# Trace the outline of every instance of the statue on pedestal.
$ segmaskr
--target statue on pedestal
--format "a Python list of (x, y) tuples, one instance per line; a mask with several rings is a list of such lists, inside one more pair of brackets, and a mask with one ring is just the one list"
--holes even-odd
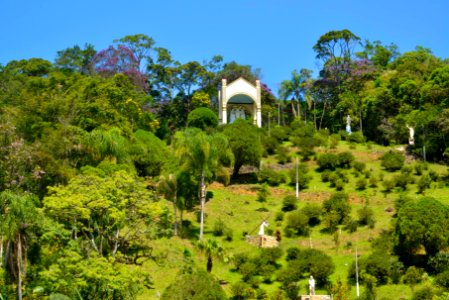
[(346, 131), (349, 135), (350, 134), (352, 133), (351, 128), (351, 119), (349, 115), (347, 115), (346, 122)]
[(309, 283), (309, 295), (315, 295), (315, 281), (313, 277), (314, 276), (310, 276)]
[(414, 145), (414, 128), (410, 126), (406, 125), (406, 126), (409, 130), (409, 145)]

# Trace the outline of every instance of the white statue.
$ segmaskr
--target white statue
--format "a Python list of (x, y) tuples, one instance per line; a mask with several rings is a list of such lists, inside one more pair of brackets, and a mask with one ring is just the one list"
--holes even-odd
[(313, 277), (314, 276), (310, 276), (309, 283), (309, 295), (315, 295), (315, 281)]
[(230, 113), (230, 119), (229, 123), (233, 123), (236, 119), (240, 118), (245, 119), (245, 111), (241, 108), (233, 108)]
[(346, 130), (348, 134), (351, 134), (352, 133), (350, 124), (351, 122), (350, 116), (348, 115), (347, 114), (346, 123)]
[(268, 223), (265, 221), (264, 220), (260, 226), (259, 233), (260, 236), (263, 236), (264, 234), (264, 228), (267, 227), (268, 227)]
[(406, 126), (409, 130), (409, 145), (414, 145), (414, 128), (410, 126), (406, 125)]

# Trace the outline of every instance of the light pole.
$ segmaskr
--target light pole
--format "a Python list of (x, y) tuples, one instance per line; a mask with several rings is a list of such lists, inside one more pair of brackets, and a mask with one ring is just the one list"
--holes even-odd
[(356, 295), (358, 299), (359, 295), (359, 288), (358, 271), (358, 257), (357, 246), (356, 248)]

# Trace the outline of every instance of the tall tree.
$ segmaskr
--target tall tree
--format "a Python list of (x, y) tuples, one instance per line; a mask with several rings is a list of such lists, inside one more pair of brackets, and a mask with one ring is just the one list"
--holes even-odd
[[(301, 118), (300, 106), (301, 106), (300, 102), (305, 100), (306, 83), (311, 77), (312, 71), (304, 68), (299, 71), (293, 70), (291, 74), (291, 80), (285, 80), (281, 82), (280, 91), (280, 96), (284, 99), (282, 100), (287, 100), (287, 98), (291, 97), (291, 106), (294, 117), (298, 117)], [(298, 112), (296, 112), (294, 102), (297, 101), (297, 106)]]
[(55, 66), (64, 70), (68, 70), (85, 74), (92, 74), (91, 66), (91, 62), (96, 53), (93, 45), (89, 44), (85, 44), (84, 49), (82, 49), (77, 45), (57, 52), (57, 56), (55, 60)]
[(237, 119), (234, 123), (226, 125), (223, 132), (229, 139), (229, 143), (233, 153), (235, 161), (234, 163), (233, 176), (237, 176), (241, 167), (244, 165), (249, 165), (259, 167), (263, 151), (259, 129), (254, 125), (242, 119)]
[(2, 237), (2, 243), (6, 243), (5, 260), (5, 267), (17, 281), (17, 295), (19, 300), (22, 299), (23, 278), (26, 274), (27, 258), (27, 247), (30, 240), (30, 235), (37, 226), (39, 221), (39, 215), (36, 206), (37, 199), (30, 194), (20, 193), (15, 193), (8, 190), (0, 193), (0, 237)]
[(210, 135), (196, 128), (189, 128), (184, 131), (176, 133), (175, 137), (174, 146), (177, 156), (182, 163), (181, 168), (194, 174), (199, 183), (199, 196), (201, 208), (200, 231), (199, 239), (203, 240), (204, 215), (204, 211), (206, 199), (206, 185), (218, 174), (224, 174), (228, 173), (224, 166), (229, 166), (232, 162), (233, 157), (229, 147), (228, 141), (224, 135), (217, 133)]

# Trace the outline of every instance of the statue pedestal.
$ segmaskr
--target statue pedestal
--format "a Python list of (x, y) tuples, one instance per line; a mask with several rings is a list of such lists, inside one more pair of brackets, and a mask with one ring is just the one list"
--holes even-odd
[(276, 237), (265, 235), (256, 235), (252, 236), (246, 236), (246, 241), (251, 244), (258, 247), (265, 248), (271, 248), (278, 247), (279, 243), (276, 239)]

